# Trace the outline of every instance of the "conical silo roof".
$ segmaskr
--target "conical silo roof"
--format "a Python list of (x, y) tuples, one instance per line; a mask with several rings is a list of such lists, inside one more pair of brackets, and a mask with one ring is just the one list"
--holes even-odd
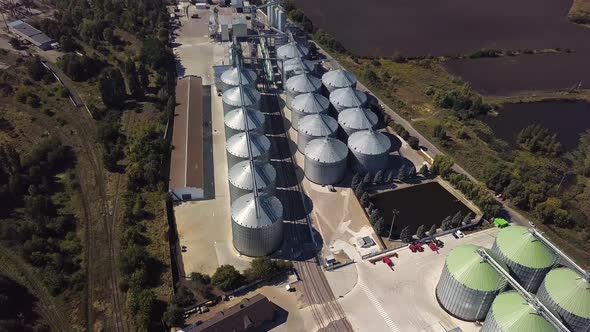
[(367, 155), (378, 155), (386, 153), (391, 149), (391, 142), (389, 138), (383, 134), (377, 131), (371, 130), (364, 130), (355, 132), (349, 137), (348, 142), (348, 147), (353, 151), (361, 153)]
[[(243, 106), (241, 102), (241, 95), (239, 87), (235, 87), (223, 92), (222, 99), (224, 103), (229, 105), (238, 107)], [(244, 106), (251, 106), (257, 104), (261, 97), (259, 92), (254, 88), (247, 86), (243, 87), (244, 95)]]
[(329, 137), (323, 137), (316, 139), (312, 140), (306, 145), (305, 150), (305, 156), (313, 160), (324, 163), (336, 163), (341, 161), (347, 158), (348, 152), (348, 148), (344, 143), (337, 139)]
[[(283, 218), (283, 206), (277, 197), (263, 194), (256, 197), (252, 192), (239, 198), (232, 204), (231, 211), (232, 219), (238, 224), (247, 228), (262, 228), (269, 227), (278, 222), (282, 222)], [(255, 199), (258, 199), (259, 211), (260, 213), (257, 217)]]
[(291, 42), (281, 46), (277, 48), (277, 57), (283, 59), (290, 59), (298, 57), (305, 57), (309, 54), (309, 50), (306, 47), (295, 42)]
[(547, 247), (525, 227), (516, 225), (504, 228), (497, 234), (495, 242), (498, 249), (508, 259), (522, 266), (530, 268), (545, 268), (553, 265), (555, 258), (555, 254)]
[(337, 89), (331, 92), (329, 98), (331, 103), (336, 107), (344, 107), (348, 108), (357, 107), (362, 107), (367, 102), (368, 96), (363, 92), (350, 87), (344, 88)]
[(297, 111), (301, 113), (307, 114), (322, 113), (326, 112), (329, 108), (329, 100), (325, 97), (320, 94), (316, 93), (305, 93), (296, 96), (293, 100), (291, 106), (293, 111)]
[[(505, 283), (503, 278), (489, 263), (485, 262), (481, 256), (476, 251), (482, 247), (468, 244), (459, 246), (450, 251), (446, 259), (446, 265), (449, 272), (457, 281), (469, 288), (485, 292), (498, 290), (504, 287)], [(500, 263), (506, 270), (507, 268), (501, 261)], [(492, 255), (488, 250), (484, 249), (488, 254)]]
[(276, 178), (276, 171), (274, 167), (268, 163), (266, 163), (255, 161), (251, 163), (248, 159), (235, 165), (230, 170), (228, 176), (230, 183), (236, 187), (242, 189), (253, 190), (254, 186), (252, 179), (252, 164), (254, 164), (254, 173), (256, 177), (257, 188), (264, 188), (275, 182)]
[(516, 291), (507, 291), (498, 295), (492, 304), (491, 311), (492, 318), (501, 332), (523, 332), (527, 331), (544, 332), (557, 332), (556, 328), (547, 320), (542, 316)]
[(287, 90), (298, 93), (305, 93), (314, 92), (318, 91), (321, 87), (321, 82), (318, 78), (313, 75), (306, 73), (294, 76), (288, 79), (285, 86)]
[(249, 107), (245, 108), (245, 113), (243, 107), (241, 107), (231, 111), (226, 114), (224, 121), (225, 125), (230, 128), (237, 130), (246, 131), (246, 123), (245, 119), (249, 120), (248, 121), (248, 129), (251, 131), (264, 126), (265, 120), (264, 114), (260, 111)]
[(249, 69), (245, 68), (238, 69), (237, 67), (233, 67), (223, 72), (220, 79), (224, 84), (232, 86), (239, 86), (239, 72), (242, 77), (242, 85), (250, 85), (256, 83), (257, 76), (255, 72)]
[(338, 124), (336, 120), (329, 116), (325, 114), (313, 114), (302, 117), (299, 121), (299, 134), (303, 133), (313, 137), (332, 136), (336, 132), (338, 128)]
[(283, 64), (283, 70), (286, 72), (293, 71), (297, 73), (310, 72), (314, 71), (315, 66), (315, 62), (305, 59), (299, 57), (295, 57), (284, 61)]
[(257, 157), (265, 154), (269, 151), (271, 143), (267, 137), (256, 133), (251, 133), (248, 135), (244, 132), (235, 135), (229, 138), (226, 143), (227, 145), (227, 151), (231, 153), (232, 155), (247, 158), (249, 154), (248, 151), (247, 137), (250, 137), (251, 143), (252, 153), (253, 157)]
[(323, 75), (321, 79), (323, 83), (326, 87), (331, 87), (335, 89), (348, 87), (352, 87), (356, 86), (357, 80), (355, 75), (345, 70), (341, 69), (332, 70), (327, 72)]
[(363, 130), (367, 129), (374, 128), (378, 121), (377, 115), (371, 111), (364, 108), (349, 108), (344, 110), (338, 114), (338, 123), (343, 127), (359, 130)]
[(579, 274), (570, 268), (561, 267), (550, 271), (546, 276), (544, 280), (544, 286), (548, 294), (555, 303), (566, 311), (584, 319), (590, 319), (590, 283)]

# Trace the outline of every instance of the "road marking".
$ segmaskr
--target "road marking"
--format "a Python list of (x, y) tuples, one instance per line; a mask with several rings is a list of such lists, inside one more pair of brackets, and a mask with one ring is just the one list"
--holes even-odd
[(376, 297), (372, 292), (360, 278), (357, 282), (361, 288), (365, 293), (387, 325), (391, 331), (396, 332), (400, 332), (399, 328), (395, 324)]

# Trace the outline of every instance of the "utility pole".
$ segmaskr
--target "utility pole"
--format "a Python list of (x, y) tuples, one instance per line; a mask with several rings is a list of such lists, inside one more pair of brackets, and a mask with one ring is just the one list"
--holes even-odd
[(397, 209), (394, 209), (392, 210), (393, 216), (391, 224), (389, 233), (388, 240), (391, 241), (391, 238), (393, 227), (395, 220), (396, 217), (399, 212)]

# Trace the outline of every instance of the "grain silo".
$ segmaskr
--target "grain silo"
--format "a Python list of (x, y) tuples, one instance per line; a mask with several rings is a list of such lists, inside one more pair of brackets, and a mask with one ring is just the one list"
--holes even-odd
[[(268, 162), (269, 158), (270, 142), (268, 138), (262, 135), (254, 133), (247, 135), (244, 133), (239, 133), (229, 138), (226, 143), (227, 160), (229, 169), (239, 162), (250, 158), (249, 150), (249, 146), (251, 147), (252, 159)], [(250, 142), (248, 144), (248, 136)]]
[(287, 80), (285, 85), (286, 95), (286, 104), (289, 109), (291, 109), (292, 100), (298, 95), (305, 93), (312, 93), (320, 91), (321, 85), (322, 85), (320, 79), (311, 74), (306, 73), (298, 75), (292, 77)]
[(237, 251), (244, 255), (255, 257), (268, 255), (280, 248), (283, 237), (283, 207), (280, 201), (276, 197), (263, 194), (255, 196), (252, 192), (239, 198), (232, 203), (231, 210), (233, 244)]
[(315, 114), (327, 114), (329, 109), (330, 104), (328, 99), (320, 94), (316, 93), (306, 93), (298, 95), (292, 100), (291, 107), (292, 112), (291, 117), (291, 124), (294, 129), (298, 130), (299, 121), (303, 116)]
[(545, 306), (560, 317), (568, 328), (574, 332), (586, 332), (590, 331), (590, 281), (575, 271), (569, 268), (562, 267), (551, 270), (546, 276), (538, 290), (537, 297)]
[(235, 87), (239, 86), (240, 82), (239, 81), (241, 75), (242, 85), (245, 86), (249, 86), (254, 87), (257, 80), (257, 76), (255, 72), (249, 69), (245, 68), (232, 67), (222, 73), (220, 78), (221, 82), (222, 91), (225, 91)]
[(352, 153), (352, 166), (355, 171), (361, 173), (375, 173), (379, 170), (386, 170), (389, 156), (389, 152), (391, 148), (391, 142), (389, 138), (380, 132), (373, 130), (364, 130), (355, 132), (348, 137), (348, 146)]
[(316, 66), (315, 62), (305, 59), (299, 57), (295, 57), (284, 61), (282, 67), (281, 67), (283, 72), (285, 81), (291, 77), (297, 75), (305, 73), (311, 73), (315, 72), (315, 66)]
[[(234, 109), (243, 106), (250, 107), (259, 108), (261, 96), (259, 92), (255, 88), (248, 86), (246, 86), (241, 89), (238, 87), (235, 87), (223, 92), (222, 98), (223, 102), (223, 109), (225, 114)], [(241, 90), (243, 91), (244, 102), (242, 104), (241, 94), (242, 96)]]
[(357, 79), (355, 75), (345, 70), (341, 69), (336, 69), (324, 73), (321, 79), (325, 87), (331, 92), (337, 89), (344, 88), (355, 88), (357, 83)]
[(308, 142), (314, 139), (322, 137), (335, 137), (338, 129), (338, 125), (337, 121), (328, 115), (324, 114), (313, 114), (302, 117), (299, 121), (299, 128), (297, 138), (297, 142), (298, 150), (303, 153)]
[(364, 108), (349, 108), (344, 110), (338, 114), (338, 123), (343, 129), (347, 136), (349, 136), (353, 133), (357, 131), (365, 130), (374, 129), (378, 122), (378, 118), (376, 114), (371, 111)]
[(367, 95), (363, 92), (352, 88), (340, 88), (342, 89), (337, 89), (331, 92), (329, 98), (332, 105), (333, 105), (337, 112), (340, 112), (348, 108), (362, 107), (366, 105), (368, 99)]
[(305, 57), (308, 55), (309, 51), (305, 46), (301, 45), (296, 42), (291, 42), (281, 46), (277, 48), (276, 52), (279, 59), (287, 60), (298, 57)]
[(536, 292), (547, 273), (554, 265), (556, 258), (555, 254), (536, 237), (525, 227), (516, 225), (502, 229), (497, 235), (491, 250), (508, 266), (510, 274), (518, 281), (520, 285), (530, 292)]
[(337, 139), (329, 137), (324, 137), (311, 140), (305, 148), (304, 175), (312, 182), (320, 184), (335, 184), (341, 181), (344, 177), (346, 173), (347, 165), (348, 148), (345, 144)]
[(253, 174), (253, 167), (256, 178), (256, 185), (259, 193), (263, 193), (274, 196), (276, 187), (276, 171), (273, 166), (266, 162), (245, 160), (236, 164), (229, 170), (228, 177), (230, 192), (230, 200), (232, 203), (238, 198), (254, 191)]
[(457, 247), (450, 251), (446, 259), (440, 279), (435, 291), (440, 305), (448, 312), (452, 315), (460, 319), (469, 321), (482, 320), (484, 319), (497, 294), (505, 287), (506, 283), (502, 276), (488, 263), (476, 251), (482, 247), (466, 244)]
[(262, 112), (253, 108), (246, 107), (245, 109), (241, 107), (231, 111), (226, 114), (224, 119), (226, 140), (230, 137), (242, 132), (246, 132), (246, 119), (248, 122), (248, 127), (249, 131), (261, 134), (265, 133), (264, 132), (265, 117)]
[(285, 31), (286, 19), (286, 15), (285, 11), (281, 9), (281, 10), (278, 11), (278, 18), (277, 29), (284, 32)]
[(557, 332), (559, 331), (517, 292), (512, 290), (501, 293), (497, 296), (493, 302), (491, 308), (486, 317), (480, 332), (524, 332), (528, 331), (543, 332)]
[(273, 26), (273, 18), (274, 10), (272, 5), (268, 5), (266, 9), (267, 9), (267, 20), (269, 25)]

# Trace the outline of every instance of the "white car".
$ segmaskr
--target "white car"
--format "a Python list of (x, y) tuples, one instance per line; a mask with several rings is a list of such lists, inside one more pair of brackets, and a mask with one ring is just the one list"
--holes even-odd
[(464, 237), (464, 233), (462, 231), (458, 230), (455, 232), (455, 235), (460, 238), (463, 238)]

